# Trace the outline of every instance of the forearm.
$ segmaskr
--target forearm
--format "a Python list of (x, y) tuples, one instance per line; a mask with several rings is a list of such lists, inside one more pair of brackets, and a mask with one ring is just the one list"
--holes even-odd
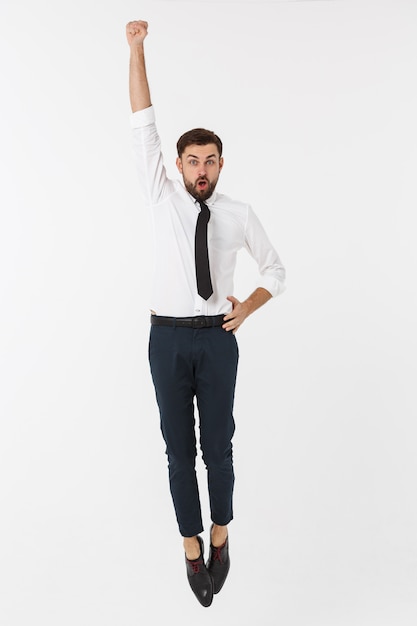
[(246, 307), (247, 315), (251, 314), (266, 303), (266, 302), (272, 298), (271, 293), (267, 290), (261, 287), (259, 287), (245, 300), (241, 304)]
[(130, 100), (132, 112), (142, 110), (151, 106), (151, 102), (149, 86), (147, 78), (143, 43), (136, 46), (131, 46), (129, 76), (129, 82)]

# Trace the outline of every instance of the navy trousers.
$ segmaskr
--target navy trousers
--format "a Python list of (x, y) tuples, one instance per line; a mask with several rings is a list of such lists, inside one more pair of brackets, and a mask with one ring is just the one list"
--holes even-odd
[(232, 451), (232, 439), (235, 428), (233, 408), (238, 358), (238, 347), (234, 334), (219, 327), (202, 328), (198, 329), (160, 326), (151, 326), (149, 346), (149, 360), (159, 408), (161, 429), (165, 441), (171, 491), (180, 533), (185, 537), (195, 536), (203, 531), (199, 491), (195, 467), (197, 450), (194, 408), (196, 402), (199, 419), (199, 441), (207, 473), (211, 520), (218, 525), (227, 525), (233, 517), (232, 499), (234, 482)]

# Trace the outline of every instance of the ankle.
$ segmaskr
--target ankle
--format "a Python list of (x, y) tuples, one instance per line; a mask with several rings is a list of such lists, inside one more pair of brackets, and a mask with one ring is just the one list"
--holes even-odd
[(199, 540), (198, 542), (197, 535), (193, 537), (183, 537), (183, 544), (186, 556), (188, 560), (194, 560), (199, 558), (201, 554), (201, 550)]
[(226, 541), (228, 536), (228, 531), (227, 526), (221, 526), (213, 524), (211, 532), (211, 545), (214, 547), (222, 547)]

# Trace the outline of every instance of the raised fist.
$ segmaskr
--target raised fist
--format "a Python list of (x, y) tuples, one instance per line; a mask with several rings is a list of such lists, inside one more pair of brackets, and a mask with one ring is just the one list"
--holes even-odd
[(126, 26), (126, 33), (127, 39), (129, 46), (134, 46), (141, 45), (147, 35), (148, 23), (145, 21), (131, 21)]

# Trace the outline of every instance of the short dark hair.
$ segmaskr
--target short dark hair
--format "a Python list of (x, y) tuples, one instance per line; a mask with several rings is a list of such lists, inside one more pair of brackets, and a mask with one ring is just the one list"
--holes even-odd
[(201, 128), (195, 128), (183, 134), (179, 139), (177, 143), (177, 148), (178, 156), (181, 157), (186, 148), (191, 145), (207, 145), (212, 143), (216, 145), (220, 156), (222, 156), (222, 151), (223, 147), (222, 142), (218, 136), (212, 131)]

